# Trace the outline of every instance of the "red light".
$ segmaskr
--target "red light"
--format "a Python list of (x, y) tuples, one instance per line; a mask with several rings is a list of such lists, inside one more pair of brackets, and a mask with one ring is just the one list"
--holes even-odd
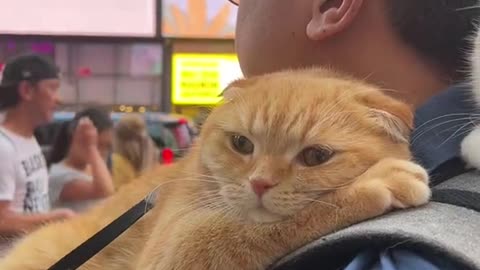
[(188, 121), (184, 118), (180, 118), (182, 119), (179, 119), (178, 123), (179, 121), (179, 124), (183, 125), (188, 123)]
[(163, 163), (165, 164), (169, 164), (173, 163), (174, 159), (174, 155), (173, 151), (169, 148), (164, 148), (161, 153)]
[(78, 70), (78, 75), (81, 77), (87, 77), (91, 76), (92, 72), (90, 68), (88, 67), (80, 67)]

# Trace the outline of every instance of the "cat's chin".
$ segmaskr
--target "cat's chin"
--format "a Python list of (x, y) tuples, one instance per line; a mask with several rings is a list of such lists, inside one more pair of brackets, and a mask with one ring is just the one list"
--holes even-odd
[(263, 208), (253, 208), (255, 209), (251, 209), (246, 213), (246, 217), (250, 222), (257, 223), (275, 223), (283, 221), (286, 217), (278, 214), (273, 213)]

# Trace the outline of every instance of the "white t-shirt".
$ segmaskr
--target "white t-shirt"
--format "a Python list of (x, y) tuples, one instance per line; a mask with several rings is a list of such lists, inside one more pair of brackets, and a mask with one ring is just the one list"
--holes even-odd
[(49, 192), (49, 196), (52, 203), (52, 207), (57, 208), (69, 208), (77, 212), (81, 212), (86, 210), (94, 204), (100, 200), (89, 200), (67, 202), (60, 200), (60, 195), (63, 190), (64, 186), (68, 183), (72, 181), (84, 181), (93, 182), (92, 176), (91, 176), (83, 172), (67, 166), (62, 162), (51, 165), (50, 169)]
[[(13, 212), (26, 214), (43, 213), (50, 211), (50, 204), (48, 192), (48, 172), (45, 159), (35, 137), (27, 138), (18, 135), (0, 126), (0, 201), (11, 201), (11, 209)], [(7, 243), (0, 241), (0, 253)]]

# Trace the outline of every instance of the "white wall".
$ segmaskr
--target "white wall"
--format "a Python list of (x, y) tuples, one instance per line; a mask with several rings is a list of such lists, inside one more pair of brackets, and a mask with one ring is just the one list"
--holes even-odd
[(0, 0), (1, 13), (0, 20), (0, 34), (32, 34), (98, 36), (121, 36), (144, 37), (153, 37), (156, 33), (156, 0), (40, 0)]

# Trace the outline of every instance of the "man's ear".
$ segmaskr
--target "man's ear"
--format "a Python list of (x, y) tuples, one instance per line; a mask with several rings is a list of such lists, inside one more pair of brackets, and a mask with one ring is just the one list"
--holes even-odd
[(377, 125), (380, 129), (391, 137), (395, 141), (403, 143), (408, 143), (410, 135), (413, 128), (414, 116), (412, 107), (394, 98), (377, 91), (368, 91), (363, 97), (363, 102), (369, 109), (369, 116)]
[(306, 29), (307, 35), (310, 39), (318, 41), (335, 34), (347, 28), (354, 20), (363, 3), (363, 0), (314, 0), (312, 18), (308, 24)]
[(18, 93), (20, 100), (31, 100), (33, 97), (33, 86), (31, 83), (26, 81), (23, 81), (19, 83), (18, 88)]

